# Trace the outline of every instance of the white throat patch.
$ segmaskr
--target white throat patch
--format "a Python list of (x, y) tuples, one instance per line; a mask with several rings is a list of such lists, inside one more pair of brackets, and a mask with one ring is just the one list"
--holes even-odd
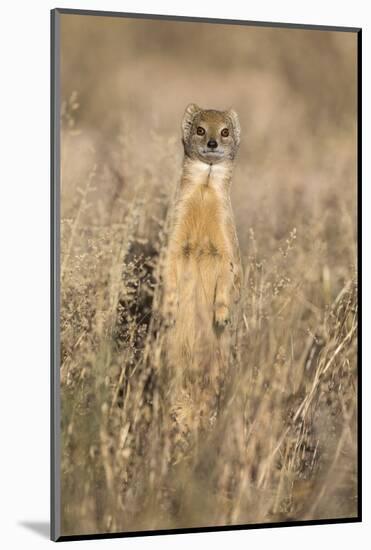
[(210, 185), (214, 187), (218, 187), (223, 184), (224, 181), (230, 178), (231, 168), (228, 164), (223, 162), (214, 164), (208, 164), (199, 160), (195, 160), (188, 163), (186, 170), (187, 180), (196, 184)]

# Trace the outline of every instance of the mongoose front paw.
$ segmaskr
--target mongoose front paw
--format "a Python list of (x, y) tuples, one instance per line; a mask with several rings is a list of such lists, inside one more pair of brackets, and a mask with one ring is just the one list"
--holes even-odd
[(229, 308), (225, 305), (220, 305), (215, 307), (214, 318), (214, 322), (216, 327), (220, 329), (224, 328), (228, 325), (230, 321)]
[(178, 305), (176, 301), (170, 300), (164, 307), (162, 316), (164, 328), (169, 328), (174, 326), (176, 321), (176, 314)]
[(175, 322), (175, 311), (173, 307), (169, 308), (169, 306), (162, 311), (162, 322), (164, 327), (167, 328), (174, 326)]
[(173, 327), (175, 324), (175, 317), (172, 315), (164, 315), (163, 318), (163, 325), (165, 328), (166, 329)]

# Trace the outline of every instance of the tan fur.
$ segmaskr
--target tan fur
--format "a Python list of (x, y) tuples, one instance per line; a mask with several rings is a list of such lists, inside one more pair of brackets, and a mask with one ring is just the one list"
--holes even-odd
[[(165, 318), (171, 327), (167, 343), (169, 361), (178, 371), (178, 375), (193, 372), (210, 379), (218, 376), (227, 358), (229, 327), (233, 312), (233, 306), (239, 297), (241, 277), (240, 254), (229, 194), (232, 174), (234, 156), (239, 142), (239, 136), (233, 136), (233, 125), (228, 112), (204, 111), (193, 105), (186, 110), (185, 119), (191, 113), (199, 115), (194, 124), (183, 127), (185, 154), (182, 177), (174, 210), (165, 265), (163, 310)], [(223, 153), (213, 162), (213, 154), (206, 153), (207, 161), (203, 153), (210, 139), (218, 138), (223, 127), (229, 127), (231, 135), (217, 146)], [(201, 123), (207, 132), (203, 140), (192, 137)], [(188, 144), (194, 138), (193, 145)]]

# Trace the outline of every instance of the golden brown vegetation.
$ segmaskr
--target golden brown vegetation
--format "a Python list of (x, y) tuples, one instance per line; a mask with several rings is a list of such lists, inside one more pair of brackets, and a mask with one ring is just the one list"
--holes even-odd
[[(357, 514), (357, 430), (356, 143), (355, 134), (356, 38), (354, 34), (257, 28), (62, 16), (61, 289), (62, 535), (328, 518), (352, 517)], [(244, 282), (230, 363), (217, 406), (204, 417), (203, 392), (186, 390), (175, 411), (169, 390), (172, 373), (162, 366), (162, 327), (154, 313), (160, 292), (159, 259), (166, 243), (168, 215), (181, 167), (180, 119), (188, 102), (224, 109), (233, 105), (241, 117), (242, 141), (234, 178), (232, 196), (244, 267)]]

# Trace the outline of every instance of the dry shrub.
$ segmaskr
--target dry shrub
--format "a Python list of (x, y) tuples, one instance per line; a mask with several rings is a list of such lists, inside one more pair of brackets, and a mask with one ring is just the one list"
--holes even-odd
[[(357, 516), (357, 356), (355, 82), (355, 36), (336, 33), (214, 26), (188, 40), (190, 27), (162, 23), (136, 23), (120, 20), (62, 16), (62, 187), (61, 278), (62, 534), (71, 534), (175, 528)], [(216, 407), (206, 411), (202, 392), (188, 387), (175, 404), (170, 391), (173, 373), (163, 365), (163, 332), (156, 312), (161, 290), (160, 264), (167, 237), (167, 218), (180, 172), (181, 152), (178, 128), (184, 106), (193, 100), (205, 107), (236, 107), (242, 122), (244, 140), (237, 162), (232, 195), (244, 266), (244, 282), (230, 362)], [(213, 57), (207, 46), (214, 45)]]

